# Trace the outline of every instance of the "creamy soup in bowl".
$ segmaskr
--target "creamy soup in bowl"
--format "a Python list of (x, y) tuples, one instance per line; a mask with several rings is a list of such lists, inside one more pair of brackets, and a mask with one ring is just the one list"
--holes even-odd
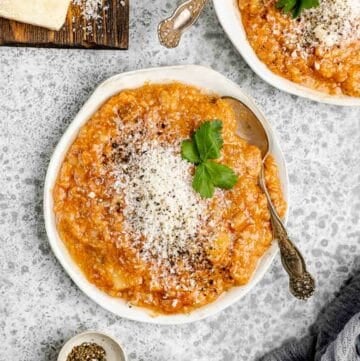
[[(114, 93), (85, 121), (73, 133), (56, 164), (46, 191), (46, 213), (51, 213), (51, 219), (47, 219), (47, 229), (55, 252), (67, 269), (71, 263), (71, 275), (91, 286), (86, 292), (107, 308), (127, 317), (156, 322), (184, 322), (207, 316), (207, 310), (219, 309), (225, 295), (252, 286), (262, 263), (275, 252), (266, 200), (258, 185), (261, 160), (260, 151), (237, 136), (235, 119), (232, 108), (212, 89), (183, 81), (181, 68), (170, 68), (172, 76), (156, 82), (149, 78), (141, 85), (114, 89)], [(195, 166), (181, 156), (181, 142), (190, 138), (205, 122), (221, 122), (222, 145), (220, 157), (216, 162), (231, 168), (238, 178), (231, 189), (216, 189), (211, 197), (205, 198), (193, 188)], [(282, 184), (283, 164), (274, 145), (272, 155), (266, 162), (267, 182), (274, 202), (280, 214), (284, 217), (286, 209), (286, 184)], [(217, 73), (202, 67), (188, 67), (188, 72), (197, 70), (217, 78)], [(124, 305), (130, 306), (129, 313), (124, 312)], [(96, 297), (90, 293), (96, 290)]]
[[(251, 68), (263, 79), (270, 84), (286, 92), (321, 102), (340, 105), (353, 106), (360, 106), (359, 87), (359, 41), (358, 36), (360, 21), (356, 20), (358, 15), (358, 0), (321, 0), (319, 7), (301, 11), (300, 17), (294, 18), (279, 8), (277, 0), (266, 1), (260, 0), (214, 0), (214, 6), (221, 24), (236, 48)], [(333, 15), (340, 11), (343, 16)], [(323, 16), (323, 20), (317, 21)]]
[(304, 10), (295, 18), (279, 9), (277, 5), (278, 0), (265, 1), (261, 0), (239, 0), (239, 6), (245, 30), (249, 41), (259, 58), (275, 73), (292, 81), (323, 92), (334, 95), (344, 95), (356, 97), (360, 97), (360, 2), (356, 0), (320, 0), (320, 6)]

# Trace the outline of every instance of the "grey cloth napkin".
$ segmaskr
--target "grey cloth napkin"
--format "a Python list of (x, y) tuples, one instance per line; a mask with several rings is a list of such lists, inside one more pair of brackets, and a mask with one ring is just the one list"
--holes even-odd
[(350, 279), (337, 295), (334, 300), (330, 302), (320, 314), (311, 329), (309, 335), (298, 341), (290, 341), (260, 359), (260, 361), (360, 361), (360, 271)]

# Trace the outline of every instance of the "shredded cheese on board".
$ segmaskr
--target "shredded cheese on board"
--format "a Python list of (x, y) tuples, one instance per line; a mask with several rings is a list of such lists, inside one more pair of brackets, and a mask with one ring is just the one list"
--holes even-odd
[(81, 15), (87, 20), (96, 20), (100, 18), (101, 18), (101, 12), (107, 8), (103, 6), (103, 0), (72, 0), (73, 4), (80, 7), (81, 9)]
[[(83, 29), (85, 33), (90, 35), (94, 32), (93, 23), (94, 23), (98, 30), (102, 29), (103, 25), (103, 19), (107, 14), (109, 7), (106, 0), (72, 0), (72, 5), (79, 7), (81, 17), (84, 19), (85, 25)], [(123, 7), (127, 4), (122, 0), (118, 0), (120, 5)], [(75, 23), (75, 19), (73, 19), (73, 23)], [(75, 31), (77, 29), (72, 29)]]

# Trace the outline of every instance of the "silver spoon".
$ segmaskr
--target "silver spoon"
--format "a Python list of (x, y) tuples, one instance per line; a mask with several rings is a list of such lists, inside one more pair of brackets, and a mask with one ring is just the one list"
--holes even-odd
[(172, 16), (159, 23), (158, 30), (158, 34), (160, 42), (162, 45), (168, 48), (174, 48), (178, 46), (181, 38), (182, 34), (194, 24), (199, 17), (206, 4), (208, 0), (187, 0), (178, 7), (175, 11)]
[(299, 299), (305, 300), (312, 296), (315, 290), (315, 283), (314, 279), (308, 271), (303, 257), (297, 248), (289, 238), (286, 230), (271, 200), (265, 181), (264, 166), (264, 162), (269, 153), (270, 145), (268, 134), (260, 121), (252, 111), (244, 104), (235, 98), (229, 97), (222, 97), (233, 107), (238, 125), (238, 134), (249, 143), (256, 146), (260, 149), (263, 161), (259, 179), (259, 183), (267, 198), (270, 213), (274, 239), (278, 240), (281, 256), (282, 263), (289, 276), (289, 287), (292, 294)]

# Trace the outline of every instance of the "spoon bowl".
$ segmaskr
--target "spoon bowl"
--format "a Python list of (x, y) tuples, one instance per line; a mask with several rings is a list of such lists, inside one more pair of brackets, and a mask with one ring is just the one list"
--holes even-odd
[(248, 106), (236, 99), (232, 97), (227, 96), (221, 98), (224, 100), (229, 104), (230, 104), (234, 111), (237, 124), (238, 124), (238, 133), (244, 140), (260, 149), (262, 157), (262, 159), (265, 159), (269, 153), (270, 145), (270, 138), (267, 133), (261, 122), (251, 110)]

